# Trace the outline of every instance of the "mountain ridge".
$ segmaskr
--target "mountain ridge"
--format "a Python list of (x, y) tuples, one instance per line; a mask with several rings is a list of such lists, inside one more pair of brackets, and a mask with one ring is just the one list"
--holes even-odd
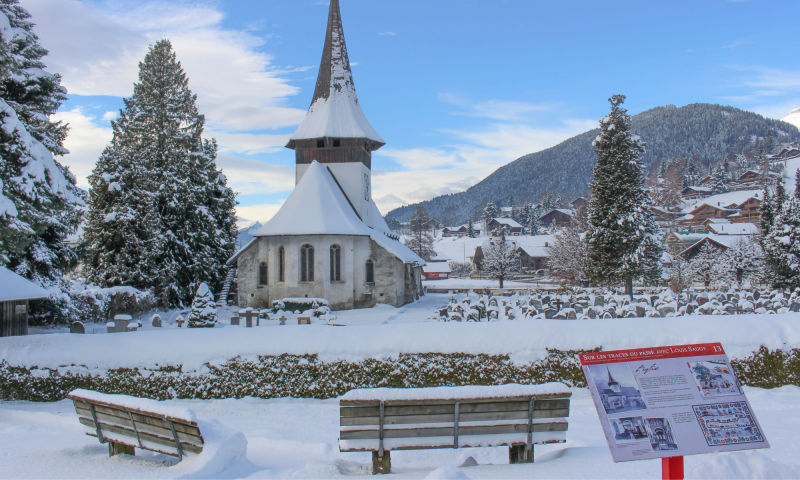
[[(784, 121), (765, 118), (759, 114), (727, 106), (700, 103), (678, 107), (671, 105), (655, 107), (632, 116), (632, 130), (648, 144), (643, 163), (648, 167), (655, 160), (694, 157), (704, 165), (751, 147), (756, 137), (764, 137), (769, 130), (781, 142), (800, 141), (800, 129)], [(550, 148), (523, 156), (499, 168), (487, 177), (463, 192), (439, 196), (422, 203), (432, 218), (441, 218), (448, 207), (458, 224), (465, 223), (471, 215), (474, 220), (479, 219), (484, 206), (490, 200), (505, 206), (510, 194), (519, 200), (527, 199), (534, 200), (542, 193), (552, 191), (570, 199), (585, 193), (591, 178), (596, 158), (591, 142), (600, 131), (596, 128), (570, 138)], [(418, 203), (393, 209), (386, 215), (387, 219), (395, 218), (407, 222)]]

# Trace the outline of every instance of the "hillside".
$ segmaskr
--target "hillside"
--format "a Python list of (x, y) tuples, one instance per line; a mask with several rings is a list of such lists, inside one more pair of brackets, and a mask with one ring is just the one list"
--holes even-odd
[[(648, 166), (655, 160), (677, 157), (697, 157), (706, 165), (730, 154), (751, 148), (754, 137), (763, 137), (770, 129), (780, 142), (800, 140), (800, 131), (793, 125), (778, 120), (768, 119), (758, 114), (726, 106), (706, 104), (693, 104), (678, 108), (671, 106), (653, 108), (632, 117), (633, 130), (648, 144), (644, 162)], [(541, 193), (552, 190), (570, 199), (582, 194), (588, 186), (596, 159), (591, 143), (600, 130), (595, 129), (571, 138), (551, 148), (524, 156), (500, 168), (483, 180), (464, 192), (437, 197), (423, 203), (432, 218), (441, 218), (446, 208), (451, 206), (458, 223), (465, 223), (471, 214), (476, 220), (489, 200), (505, 205), (511, 193), (518, 199), (536, 199)], [(396, 208), (387, 214), (387, 218), (396, 218), (401, 221), (409, 221), (415, 205)]]

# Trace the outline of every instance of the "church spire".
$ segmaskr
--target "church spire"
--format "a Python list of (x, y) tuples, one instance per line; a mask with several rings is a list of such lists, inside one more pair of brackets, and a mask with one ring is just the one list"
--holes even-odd
[(369, 152), (376, 150), (386, 143), (368, 122), (361, 108), (354, 85), (343, 29), (339, 5), (339, 0), (331, 0), (326, 35), (322, 57), (314, 94), (307, 114), (297, 131), (293, 134), (287, 147), (292, 149), (303, 148), (296, 140), (339, 138), (363, 139), (367, 141), (364, 148)]

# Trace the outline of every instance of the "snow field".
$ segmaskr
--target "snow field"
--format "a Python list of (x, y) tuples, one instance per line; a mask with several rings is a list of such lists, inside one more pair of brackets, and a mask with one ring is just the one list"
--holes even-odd
[[(720, 342), (730, 358), (744, 358), (760, 348), (778, 349), (800, 345), (800, 313), (723, 316), (686, 316), (663, 319), (638, 318), (579, 321), (522, 319), (513, 321), (469, 323), (452, 322), (390, 323), (378, 325), (353, 325), (345, 328), (318, 324), (277, 326), (277, 321), (270, 321), (274, 325), (248, 329), (242, 326), (202, 329), (155, 329), (107, 335), (52, 334), (0, 338), (0, 357), (11, 366), (38, 367), (42, 375), (49, 375), (47, 369), (75, 366), (93, 373), (118, 368), (153, 369), (160, 366), (182, 366), (183, 373), (204, 371), (204, 364), (220, 364), (237, 357), (316, 353), (323, 362), (342, 360), (355, 362), (368, 358), (384, 359), (403, 353), (424, 353), (509, 354), (514, 362), (530, 362), (545, 358), (548, 348), (562, 350), (589, 350), (599, 347), (609, 350), (716, 342)], [(391, 309), (400, 315), (404, 310)]]
[[(338, 453), (339, 408), (337, 399), (321, 400), (283, 398), (268, 400), (246, 398), (237, 400), (177, 400), (164, 403), (193, 410), (201, 423), (201, 429), (208, 443), (204, 454), (178, 463), (172, 457), (137, 450), (136, 457), (121, 455), (109, 458), (106, 446), (83, 434), (70, 400), (52, 403), (0, 402), (0, 449), (4, 454), (0, 478), (337, 478), (369, 474), (371, 467), (370, 453)], [(506, 447), (402, 451), (392, 452), (394, 479), (597, 478), (660, 478), (659, 460), (613, 463), (588, 389), (573, 389), (567, 443), (535, 446), (535, 464), (509, 465)], [(691, 456), (685, 458), (687, 478), (800, 478), (800, 459), (796, 454), (796, 432), (800, 427), (800, 417), (793, 414), (800, 399), (800, 387), (787, 386), (770, 390), (745, 387), (745, 391), (773, 448), (754, 452)], [(242, 436), (226, 434), (224, 430), (241, 432)]]

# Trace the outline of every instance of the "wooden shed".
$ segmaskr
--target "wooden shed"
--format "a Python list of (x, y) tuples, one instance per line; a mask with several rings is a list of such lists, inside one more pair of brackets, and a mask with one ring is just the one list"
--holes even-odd
[(48, 298), (48, 293), (43, 288), (5, 268), (0, 267), (0, 337), (20, 335), (28, 335), (28, 313), (30, 300)]

